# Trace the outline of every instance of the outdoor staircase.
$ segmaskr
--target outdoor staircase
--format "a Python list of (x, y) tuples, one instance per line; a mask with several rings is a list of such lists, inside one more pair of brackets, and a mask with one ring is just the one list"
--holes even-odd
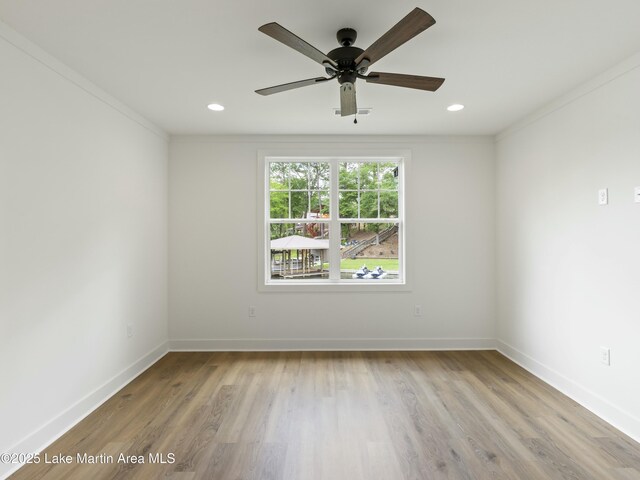
[(392, 226), (382, 231), (368, 239), (361, 242), (346, 249), (341, 252), (341, 258), (354, 258), (359, 253), (366, 248), (372, 245), (378, 244), (384, 241), (388, 238), (397, 233), (398, 229), (397, 225), (392, 225)]

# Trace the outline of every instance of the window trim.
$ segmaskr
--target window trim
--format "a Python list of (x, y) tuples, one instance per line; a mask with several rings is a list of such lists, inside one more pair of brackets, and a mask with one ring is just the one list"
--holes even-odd
[[(410, 278), (411, 271), (407, 266), (406, 259), (412, 256), (408, 248), (407, 235), (406, 183), (410, 170), (411, 154), (410, 150), (395, 150), (379, 149), (368, 151), (361, 149), (350, 149), (340, 148), (319, 150), (299, 149), (283, 151), (261, 150), (257, 151), (257, 236), (258, 292), (351, 292), (410, 291)], [(270, 223), (284, 219), (270, 219), (266, 212), (269, 205), (270, 185), (267, 168), (268, 162), (279, 161), (297, 161), (331, 161), (336, 163), (336, 170), (332, 169), (329, 192), (330, 198), (330, 219), (322, 222), (337, 225), (344, 223), (400, 223), (399, 244), (402, 278), (398, 280), (369, 282), (324, 279), (317, 281), (308, 280), (304, 282), (280, 280), (273, 282), (269, 281), (270, 266), (267, 241)], [(339, 182), (338, 173), (339, 163), (344, 161), (363, 162), (372, 160), (379, 162), (390, 161), (398, 161), (402, 163), (401, 173), (398, 180), (398, 218), (357, 219), (339, 218), (338, 204)], [(330, 265), (340, 265), (340, 235), (330, 235), (330, 248), (329, 253)], [(337, 193), (332, 197), (331, 192)]]

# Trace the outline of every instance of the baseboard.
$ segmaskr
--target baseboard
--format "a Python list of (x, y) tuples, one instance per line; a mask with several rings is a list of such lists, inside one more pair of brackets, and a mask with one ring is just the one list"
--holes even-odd
[(640, 443), (640, 420), (611, 403), (600, 396), (549, 367), (500, 340), (496, 340), (497, 350), (514, 362), (572, 399), (611, 425)]
[(283, 339), (259, 339), (248, 338), (244, 339), (192, 339), (170, 340), (170, 351), (334, 351), (401, 350), (493, 350), (497, 347), (494, 339), (480, 338), (390, 338), (335, 338), (315, 339), (305, 338)]
[[(164, 342), (126, 368), (43, 426), (7, 450), (14, 453), (39, 452), (51, 444), (97, 408), (108, 399), (155, 363), (169, 351), (168, 343)], [(6, 478), (20, 468), (22, 464), (0, 464), (0, 478)]]

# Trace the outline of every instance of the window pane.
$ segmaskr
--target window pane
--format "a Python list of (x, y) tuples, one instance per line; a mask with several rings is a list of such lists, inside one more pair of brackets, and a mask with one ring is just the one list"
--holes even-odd
[(398, 192), (384, 192), (380, 192), (380, 218), (398, 218)]
[(294, 234), (295, 232), (295, 224), (279, 224), (271, 223), (270, 226), (270, 240), (272, 240)]
[(319, 223), (305, 223), (302, 227), (298, 226), (298, 230), (303, 227), (304, 231), (303, 232), (304, 236), (318, 240), (319, 239), (328, 239), (329, 231), (329, 223), (317, 222)]
[(303, 162), (298, 163), (294, 162), (289, 164), (289, 175), (291, 187), (292, 190), (305, 190), (309, 189), (308, 174), (308, 167), (307, 163)]
[(378, 192), (360, 192), (360, 218), (378, 218)]
[(270, 242), (270, 279), (275, 280), (289, 280), (293, 279), (306, 280), (316, 280), (329, 277), (329, 225), (322, 223), (292, 223), (290, 224), (270, 224), (271, 237)]
[(330, 179), (330, 164), (327, 162), (319, 162), (315, 163), (308, 163), (309, 184), (309, 188), (313, 190), (324, 190), (329, 189)]
[(274, 162), (270, 164), (270, 190), (284, 190), (288, 189), (288, 177), (289, 163), (285, 162)]
[(360, 163), (360, 189), (378, 189), (379, 185), (378, 180), (378, 164), (374, 162), (367, 163)]
[(397, 190), (398, 186), (398, 174), (397, 176), (398, 169), (398, 164), (394, 162), (388, 162), (379, 164), (379, 174), (381, 183), (380, 188), (384, 190)]
[(329, 193), (325, 191), (323, 192), (312, 192), (311, 197), (311, 213), (310, 218), (327, 218), (329, 211)]
[(340, 192), (339, 197), (339, 214), (341, 218), (358, 218), (358, 191), (347, 191), (345, 192)]
[(306, 218), (307, 214), (309, 211), (309, 192), (305, 191), (303, 192), (291, 192), (291, 218)]
[(320, 192), (320, 211), (322, 216), (326, 218), (330, 216), (330, 197), (329, 192)]
[(354, 190), (358, 188), (358, 163), (351, 162), (347, 163), (340, 163), (339, 170), (339, 188), (342, 190)]
[(289, 218), (289, 196), (288, 192), (270, 192), (270, 218)]
[(341, 223), (341, 257), (340, 270), (342, 279), (356, 279), (360, 281), (378, 281), (382, 279), (394, 280), (399, 278), (398, 233), (398, 224), (381, 224)]

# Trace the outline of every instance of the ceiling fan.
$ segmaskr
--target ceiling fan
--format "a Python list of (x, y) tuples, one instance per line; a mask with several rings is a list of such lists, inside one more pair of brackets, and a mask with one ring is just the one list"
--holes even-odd
[(258, 30), (301, 53), (324, 66), (327, 77), (317, 77), (256, 90), (259, 95), (268, 95), (337, 79), (340, 85), (340, 110), (341, 116), (353, 115), (357, 113), (355, 82), (359, 78), (367, 82), (432, 91), (436, 91), (446, 79), (442, 78), (380, 72), (371, 72), (366, 76), (368, 68), (386, 55), (436, 23), (431, 15), (419, 8), (415, 8), (394, 26), (365, 50), (353, 46), (358, 33), (352, 28), (343, 28), (337, 31), (337, 39), (341, 46), (325, 54), (274, 21), (261, 26)]

